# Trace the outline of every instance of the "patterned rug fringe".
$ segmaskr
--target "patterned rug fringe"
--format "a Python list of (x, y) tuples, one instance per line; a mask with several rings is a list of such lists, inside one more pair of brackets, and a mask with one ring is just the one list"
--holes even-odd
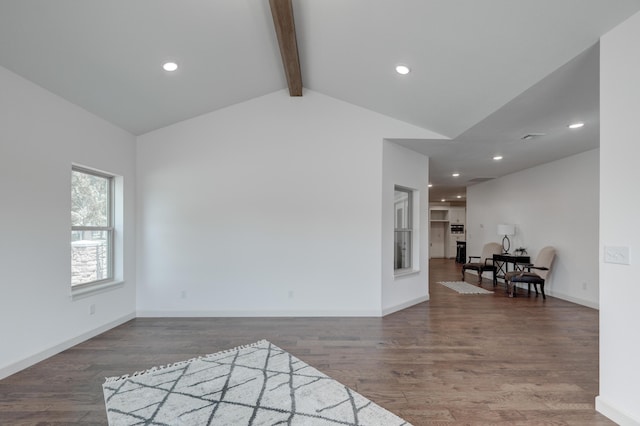
[(250, 344), (124, 376), (107, 379), (103, 387), (108, 424), (113, 426), (149, 424), (162, 425), (184, 424), (189, 425), (266, 425), (287, 424), (293, 426), (311, 425), (320, 426), (410, 426), (409, 423), (266, 340)]
[(216, 356), (234, 352), (243, 349), (251, 348), (267, 342), (265, 339), (246, 345), (242, 345), (215, 353), (198, 356), (190, 359), (160, 366), (155, 366), (145, 370), (138, 371), (133, 373), (120, 376), (108, 377), (105, 379), (105, 383), (113, 383), (125, 380), (130, 378), (137, 377), (142, 375), (159, 371), (169, 368), (181, 366), (191, 363), (198, 360), (212, 356)]

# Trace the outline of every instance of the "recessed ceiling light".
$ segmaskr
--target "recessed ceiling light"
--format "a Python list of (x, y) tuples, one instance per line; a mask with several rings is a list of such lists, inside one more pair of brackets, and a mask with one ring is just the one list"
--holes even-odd
[(410, 72), (410, 68), (408, 66), (404, 65), (397, 65), (395, 68), (395, 69), (398, 74), (405, 75), (409, 73)]
[(497, 155), (493, 157), (493, 161), (494, 160), (498, 161), (503, 159), (503, 156), (499, 155)]
[(177, 70), (178, 68), (178, 67), (177, 63), (173, 62), (167, 62), (162, 65), (162, 66), (165, 71), (172, 72)]
[(584, 123), (580, 122), (578, 122), (576, 123), (570, 124), (568, 127), (571, 129), (575, 129), (580, 128), (584, 126)]
[(443, 199), (441, 199), (441, 202), (445, 202), (446, 201), (443, 197)]
[(457, 197), (456, 198), (460, 199), (463, 197), (461, 195), (457, 195)]
[(451, 175), (454, 177), (459, 177), (460, 175), (460, 173), (456, 173), (458, 172), (454, 173)]
[(433, 187), (433, 184), (429, 183), (431, 184), (428, 184), (429, 189), (430, 188)]

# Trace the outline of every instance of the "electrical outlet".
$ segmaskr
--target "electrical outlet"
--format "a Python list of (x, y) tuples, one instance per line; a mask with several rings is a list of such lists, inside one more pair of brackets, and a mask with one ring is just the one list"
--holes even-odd
[(182, 290), (181, 293), (181, 297), (182, 299), (186, 299), (187, 297), (187, 292), (186, 290)]
[(96, 310), (96, 308), (95, 304), (90, 304), (89, 309), (89, 315), (94, 315)]
[(623, 264), (628, 265), (630, 264), (629, 255), (629, 247), (625, 247), (621, 246), (620, 247), (608, 246), (604, 246), (604, 262), (607, 263)]
[(288, 297), (291, 299), (294, 298), (294, 291), (290, 290), (288, 293)]
[(583, 282), (582, 284), (582, 288), (583, 290), (587, 290), (587, 282)]

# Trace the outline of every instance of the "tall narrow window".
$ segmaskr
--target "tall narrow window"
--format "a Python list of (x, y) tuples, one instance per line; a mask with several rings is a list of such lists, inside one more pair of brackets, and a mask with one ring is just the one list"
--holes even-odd
[(113, 243), (114, 239), (113, 176), (77, 167), (72, 167), (71, 196), (71, 286), (74, 288), (113, 279)]
[(395, 217), (394, 254), (394, 270), (397, 272), (410, 269), (412, 268), (413, 227), (413, 220), (412, 216), (413, 204), (413, 192), (412, 190), (396, 186), (394, 199)]

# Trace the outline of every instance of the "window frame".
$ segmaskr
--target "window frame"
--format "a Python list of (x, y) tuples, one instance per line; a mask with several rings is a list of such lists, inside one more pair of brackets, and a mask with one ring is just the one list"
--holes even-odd
[[(115, 278), (115, 232), (115, 184), (116, 176), (89, 168), (76, 165), (72, 165), (72, 173), (77, 172), (106, 179), (108, 183), (107, 206), (107, 226), (77, 226), (71, 225), (71, 232), (78, 231), (82, 232), (87, 231), (107, 232), (107, 276), (100, 279), (76, 284), (70, 283), (71, 290), (73, 292), (108, 283), (113, 282)], [(72, 266), (73, 259), (72, 257), (70, 266)], [(70, 189), (73, 190), (73, 185)]]
[[(396, 185), (394, 187), (394, 271), (394, 275), (401, 275), (415, 271), (414, 264), (415, 237), (414, 210), (414, 189)], [(398, 268), (397, 248), (396, 244), (397, 244), (396, 236), (398, 232), (408, 233), (409, 239), (406, 249), (409, 253), (405, 253), (405, 257), (408, 261), (408, 266)], [(398, 211), (396, 208), (397, 203), (395, 196), (396, 192), (403, 192), (407, 194), (408, 201), (406, 208), (406, 222), (406, 227), (396, 228)]]

